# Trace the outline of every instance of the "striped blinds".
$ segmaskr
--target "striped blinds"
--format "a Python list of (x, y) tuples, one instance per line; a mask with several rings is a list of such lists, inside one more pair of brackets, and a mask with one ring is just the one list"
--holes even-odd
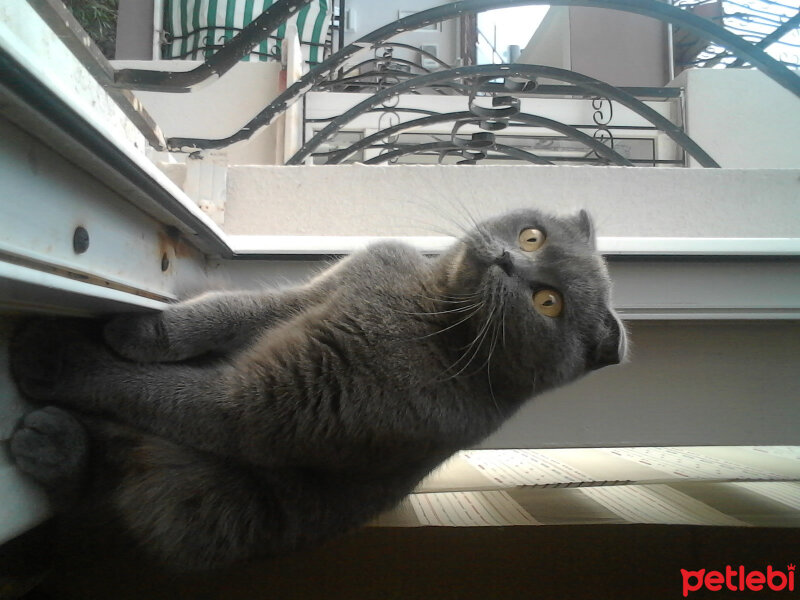
[[(213, 54), (217, 49), (271, 5), (274, 0), (166, 0), (164, 6), (164, 26), (167, 42), (162, 45), (162, 59), (174, 59), (203, 60)], [(306, 59), (314, 65), (324, 59), (322, 46), (325, 42), (331, 18), (332, 4), (331, 0), (314, 0), (286, 22), (296, 25)], [(280, 41), (284, 38), (286, 27), (283, 23), (269, 38), (253, 48), (251, 54), (242, 60), (267, 60), (279, 58)]]

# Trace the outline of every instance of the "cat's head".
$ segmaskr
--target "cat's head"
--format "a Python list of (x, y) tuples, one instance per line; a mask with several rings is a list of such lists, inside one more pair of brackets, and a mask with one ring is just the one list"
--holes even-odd
[(472, 330), (486, 362), (494, 372), (491, 379), (502, 386), (504, 377), (510, 383), (530, 388), (535, 393), (566, 383), (590, 371), (619, 362), (624, 358), (626, 347), (625, 331), (621, 322), (610, 306), (610, 282), (605, 262), (597, 250), (591, 221), (585, 210), (573, 217), (555, 217), (533, 210), (522, 210), (483, 222), (461, 239), (448, 258), (447, 293), (453, 298), (474, 298), (480, 308), (466, 323)]

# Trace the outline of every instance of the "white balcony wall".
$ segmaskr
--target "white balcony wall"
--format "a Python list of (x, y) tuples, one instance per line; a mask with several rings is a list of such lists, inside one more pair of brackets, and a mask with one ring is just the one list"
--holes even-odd
[(271, 235), (442, 235), (442, 227), (457, 235), (456, 223), (469, 224), (468, 214), (481, 218), (523, 206), (568, 213), (584, 208), (595, 216), (598, 235), (615, 237), (800, 238), (800, 179), (798, 170), (656, 169), (623, 167), (493, 166), (478, 165), (473, 167), (412, 165), (382, 166), (346, 165), (309, 168), (242, 166), (229, 169), (226, 228), (228, 234)]
[[(732, 168), (797, 168), (800, 164), (800, 99), (758, 71), (750, 69), (693, 69), (682, 72), (671, 85), (683, 87), (686, 91), (686, 132), (722, 166)], [(693, 159), (689, 166), (697, 166)]]
[[(347, 0), (346, 9), (351, 27), (344, 29), (344, 42), (348, 44), (381, 27), (396, 20), (402, 15), (419, 12), (448, 3), (444, 1), (428, 0), (402, 0), (402, 2), (377, 2), (373, 0)], [(394, 37), (389, 41), (407, 44), (417, 47), (431, 44), (437, 46), (437, 56), (446, 63), (453, 64), (458, 57), (458, 19), (450, 19), (428, 29), (405, 32)], [(418, 53), (396, 48), (392, 56), (418, 62), (419, 57)], [(354, 64), (375, 55), (365, 49), (347, 63)]]
[[(135, 91), (136, 96), (164, 133), (165, 137), (191, 137), (214, 139), (228, 137), (238, 131), (279, 93), (281, 64), (277, 62), (239, 62), (219, 79), (209, 81), (187, 93), (170, 93)], [(274, 125), (257, 133), (250, 139), (233, 145), (222, 151), (230, 164), (274, 164), (278, 142), (277, 129)], [(189, 71), (199, 66), (202, 62), (181, 60), (160, 61), (113, 61), (115, 69), (129, 68), (168, 71)], [(186, 155), (175, 155), (182, 159)]]
[(519, 63), (540, 64), (572, 70), (616, 86), (663, 86), (669, 79), (669, 58), (666, 23), (658, 20), (620, 11), (583, 7), (552, 7), (526, 48), (522, 50)]

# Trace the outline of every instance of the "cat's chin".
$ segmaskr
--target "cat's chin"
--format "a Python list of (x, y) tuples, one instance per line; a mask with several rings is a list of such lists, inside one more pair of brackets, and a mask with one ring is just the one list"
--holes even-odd
[(487, 279), (492, 283), (503, 283), (514, 276), (508, 272), (507, 268), (500, 264), (496, 263), (490, 265), (487, 269)]

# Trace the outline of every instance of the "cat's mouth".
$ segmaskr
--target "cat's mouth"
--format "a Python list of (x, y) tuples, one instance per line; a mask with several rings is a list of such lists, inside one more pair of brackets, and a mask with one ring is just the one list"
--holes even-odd
[(586, 361), (587, 365), (587, 370), (595, 370), (603, 367), (620, 363), (625, 360), (627, 352), (627, 342), (626, 333), (624, 327), (619, 319), (613, 312), (609, 312), (606, 316), (605, 323), (608, 333), (591, 351), (587, 353)]

